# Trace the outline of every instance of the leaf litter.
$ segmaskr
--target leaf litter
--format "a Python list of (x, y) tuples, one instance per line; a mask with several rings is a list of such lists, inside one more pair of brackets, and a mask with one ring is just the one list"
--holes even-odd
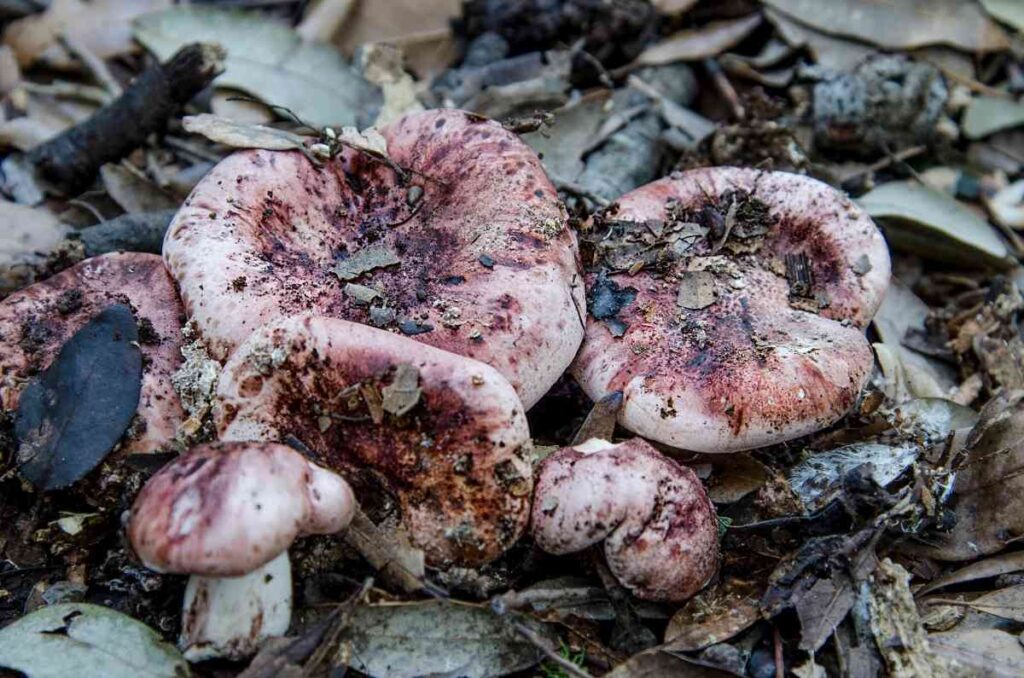
[[(347, 147), (387, 161), (388, 149), (372, 126), (419, 107), (460, 106), (497, 118), (538, 150), (577, 230), (584, 265), (597, 279), (588, 289), (588, 312), (616, 335), (626, 330), (619, 312), (638, 302), (629, 273), (660, 273), (699, 242), (722, 252), (755, 250), (772, 225), (751, 195), (729, 194), (705, 212), (669, 208), (666, 222), (631, 223), (617, 218), (615, 198), (639, 184), (691, 167), (721, 164), (804, 171), (847, 190), (884, 228), (897, 276), (874, 323), (877, 375), (844, 420), (827, 430), (778, 447), (711, 459), (681, 450), (663, 450), (698, 473), (718, 507), (724, 557), (720, 573), (698, 597), (677, 606), (630, 600), (603, 582), (599, 560), (539, 558), (527, 541), (484, 570), (441, 573), (426, 567), (383, 496), (338, 537), (304, 540), (295, 553), (295, 576), (303, 593), (292, 636), (260, 656), (287, 671), (357, 670), (384, 675), (539, 673), (543, 675), (711, 675), (716, 669), (751, 675), (904, 675), (988, 671), (992, 676), (1021, 674), (1021, 587), (1020, 389), (1024, 389), (1020, 218), (1022, 65), (1014, 48), (1022, 24), (1013, 3), (998, 0), (886, 3), (840, 0), (823, 9), (801, 0), (768, 0), (727, 7), (715, 3), (624, 0), (622, 15), (583, 0), (496, 3), (437, 0), (420, 3), (252, 3), (247, 9), (63, 0), (3, 15), (5, 48), (0, 49), (0, 150), (26, 153), (91, 115), (152, 62), (195, 40), (217, 40), (229, 54), (211, 97), (198, 97), (143, 147), (101, 168), (91, 188), (63, 196), (36, 182), (22, 154), (4, 158), (0, 297), (75, 263), (93, 228), (172, 211), (209, 167), (236, 148), (303, 152), (318, 165)], [(114, 538), (124, 501), (110, 496), (135, 481), (102, 462), (124, 430), (105, 427), (122, 410), (85, 397), (77, 407), (95, 430), (41, 475), (62, 480), (41, 505), (19, 477), (15, 413), (1, 413), (0, 556), (19, 568), (0, 563), (0, 659), (6, 634), (55, 609), (62, 591), (82, 590), (153, 628), (153, 635), (129, 635), (140, 648), (173, 636), (179, 622), (174, 579), (141, 570)], [(567, 378), (529, 413), (536, 454), (589, 437), (616, 439), (621, 393), (591, 406)], [(402, 251), (368, 243), (334, 256), (327, 272), (382, 325), (409, 335), (456, 330), (396, 315), (373, 282), (375, 270), (402, 265)], [(193, 336), (175, 383), (188, 412), (179, 445), (209, 436), (219, 366)], [(416, 368), (408, 363), (350, 394), (375, 421), (415, 418), (422, 396)], [(675, 279), (680, 313), (716, 304), (720, 274), (694, 269)], [(799, 259), (784, 267), (794, 308), (815, 306)], [(152, 675), (184, 666), (180, 656), (168, 647), (143, 659)], [(20, 641), (29, 675), (47, 675), (37, 641)], [(622, 643), (624, 634), (665, 642), (643, 650)], [(480, 267), (499, 270), (500, 250), (478, 257)], [(42, 408), (44, 418), (62, 414), (66, 405)], [(29, 598), (46, 607), (23, 617)]]

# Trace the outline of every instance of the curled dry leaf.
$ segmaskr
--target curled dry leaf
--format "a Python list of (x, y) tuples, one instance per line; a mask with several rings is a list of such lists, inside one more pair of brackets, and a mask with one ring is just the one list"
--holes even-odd
[(301, 150), (305, 148), (305, 142), (310, 138), (286, 131), (260, 125), (250, 125), (241, 123), (213, 114), (200, 114), (193, 116), (186, 116), (183, 120), (183, 127), (188, 132), (201, 135), (214, 142), (234, 148), (254, 148), (268, 150)]
[(917, 592), (918, 596), (949, 586), (1024, 570), (1024, 551), (1004, 554), (984, 559), (966, 566), (934, 580)]
[(681, 31), (648, 48), (638, 57), (637, 62), (644, 65), (658, 65), (681, 61), (694, 61), (716, 56), (734, 47), (760, 25), (762, 18), (760, 14), (753, 14), (746, 17), (712, 23), (698, 28)]
[(964, 265), (1006, 267), (1008, 250), (995, 228), (975, 213), (949, 196), (914, 182), (895, 181), (881, 185), (858, 199), (860, 206), (872, 217), (883, 222), (889, 240), (895, 247), (907, 250), (914, 254)]

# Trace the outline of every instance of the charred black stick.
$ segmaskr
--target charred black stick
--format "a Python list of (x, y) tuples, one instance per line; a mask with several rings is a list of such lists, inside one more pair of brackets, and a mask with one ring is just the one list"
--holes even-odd
[(223, 69), (224, 52), (218, 45), (195, 43), (183, 47), (166, 62), (147, 69), (115, 100), (84, 121), (31, 151), (27, 157), (41, 178), (68, 193), (76, 193), (90, 184), (103, 164), (120, 159), (142, 144), (150, 134), (164, 129), (168, 120), (180, 107), (208, 85)]
[(110, 252), (121, 251), (144, 252), (159, 254), (162, 250), (163, 238), (169, 224), (175, 213), (175, 209), (135, 214), (126, 214), (84, 229), (79, 232), (79, 237), (84, 247), (86, 256), (91, 257)]

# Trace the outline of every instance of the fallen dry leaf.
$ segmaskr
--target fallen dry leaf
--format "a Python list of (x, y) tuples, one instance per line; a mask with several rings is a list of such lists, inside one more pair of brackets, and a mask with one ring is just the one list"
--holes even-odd
[(985, 676), (989, 678), (1017, 678), (1024, 674), (1024, 649), (1016, 636), (998, 629), (975, 629), (971, 630), (932, 634), (929, 638), (932, 647), (938, 656), (972, 670), (968, 675)]
[(976, 3), (959, 0), (902, 0), (898, 2), (879, 2), (872, 0), (833, 0), (823, 3), (818, 0), (764, 0), (766, 4), (813, 28), (828, 34), (850, 37), (885, 49), (911, 49), (928, 45), (945, 44), (970, 52), (998, 51), (1008, 49), (1010, 44), (1005, 32), (983, 12)]
[(386, 42), (401, 48), (411, 69), (421, 80), (439, 72), (449, 64), (455, 55), (455, 44), (449, 21), (459, 16), (462, 3), (458, 0), (359, 0), (336, 35), (334, 41), (346, 55), (353, 55), (357, 48), (371, 43)]
[(101, 59), (131, 52), (138, 47), (132, 38), (131, 20), (144, 14), (169, 8), (172, 4), (171, 0), (95, 0), (87, 3), (80, 0), (54, 0), (44, 12), (23, 18), (8, 25), (3, 35), (3, 42), (14, 50), (20, 65), (27, 66), (41, 60), (54, 67), (65, 68), (73, 64), (74, 60), (60, 43), (60, 37), (67, 35)]
[(680, 31), (657, 44), (644, 50), (637, 59), (637, 63), (645, 65), (657, 65), (683, 61), (693, 61), (716, 56), (734, 47), (760, 25), (762, 18), (760, 14), (753, 14), (743, 18), (712, 23), (699, 28)]
[(703, 592), (689, 601), (672, 616), (665, 631), (665, 643), (661, 649), (674, 652), (689, 652), (727, 641), (756, 623), (761, 618), (758, 605), (759, 593), (755, 584), (732, 578), (723, 584)]

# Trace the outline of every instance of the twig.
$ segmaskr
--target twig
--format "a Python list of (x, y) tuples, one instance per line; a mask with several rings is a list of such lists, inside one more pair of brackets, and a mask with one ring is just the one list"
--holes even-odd
[(65, 47), (80, 60), (96, 82), (100, 85), (113, 97), (120, 97), (123, 92), (119, 82), (115, 79), (104, 61), (91, 51), (81, 41), (69, 34), (64, 34), (60, 38)]
[(224, 52), (218, 45), (195, 43), (182, 48), (165, 63), (150, 68), (141, 74), (122, 96), (98, 111), (88, 119), (32, 150), (27, 156), (38, 176), (68, 194), (74, 194), (92, 182), (100, 166), (120, 159), (142, 144), (150, 134), (163, 130), (168, 120), (181, 106), (209, 84), (223, 69)]
[(73, 99), (104, 106), (110, 103), (111, 99), (110, 95), (102, 88), (89, 85), (60, 81), (44, 84), (27, 81), (23, 81), (18, 85), (27, 92), (67, 99)]
[(165, 232), (175, 213), (175, 209), (137, 214), (125, 214), (84, 229), (77, 234), (84, 247), (86, 256), (91, 257), (110, 252), (121, 251), (160, 253)]
[(745, 110), (734, 87), (721, 67), (715, 59), (711, 58), (705, 58), (702, 63), (712, 80), (716, 88), (723, 97), (729, 106), (734, 117), (738, 120), (743, 120), (746, 116)]
[(509, 622), (515, 630), (537, 648), (551, 661), (555, 663), (569, 674), (581, 678), (591, 678), (589, 673), (559, 654), (550, 644), (547, 640), (543, 638), (525, 624), (517, 620), (513, 620)]
[(773, 625), (774, 660), (775, 666), (775, 672), (776, 678), (784, 678), (785, 674), (785, 669), (783, 657), (783, 649), (781, 639), (781, 635), (777, 627)]
[(926, 145), (917, 145), (887, 155), (883, 158), (868, 165), (862, 169), (843, 178), (843, 182), (845, 183), (869, 174), (879, 171), (897, 163), (900, 163), (924, 153), (929, 149)]
[(348, 627), (353, 612), (358, 603), (372, 586), (373, 578), (367, 578), (359, 589), (348, 599), (339, 606), (336, 619), (332, 622), (326, 634), (323, 642), (321, 642), (303, 668), (302, 673), (303, 677), (312, 675), (320, 666), (327, 657), (329, 653), (333, 652), (343, 631)]
[(217, 163), (224, 158), (214, 152), (175, 136), (168, 135), (164, 139), (164, 143), (169, 146), (190, 156), (195, 160)]

